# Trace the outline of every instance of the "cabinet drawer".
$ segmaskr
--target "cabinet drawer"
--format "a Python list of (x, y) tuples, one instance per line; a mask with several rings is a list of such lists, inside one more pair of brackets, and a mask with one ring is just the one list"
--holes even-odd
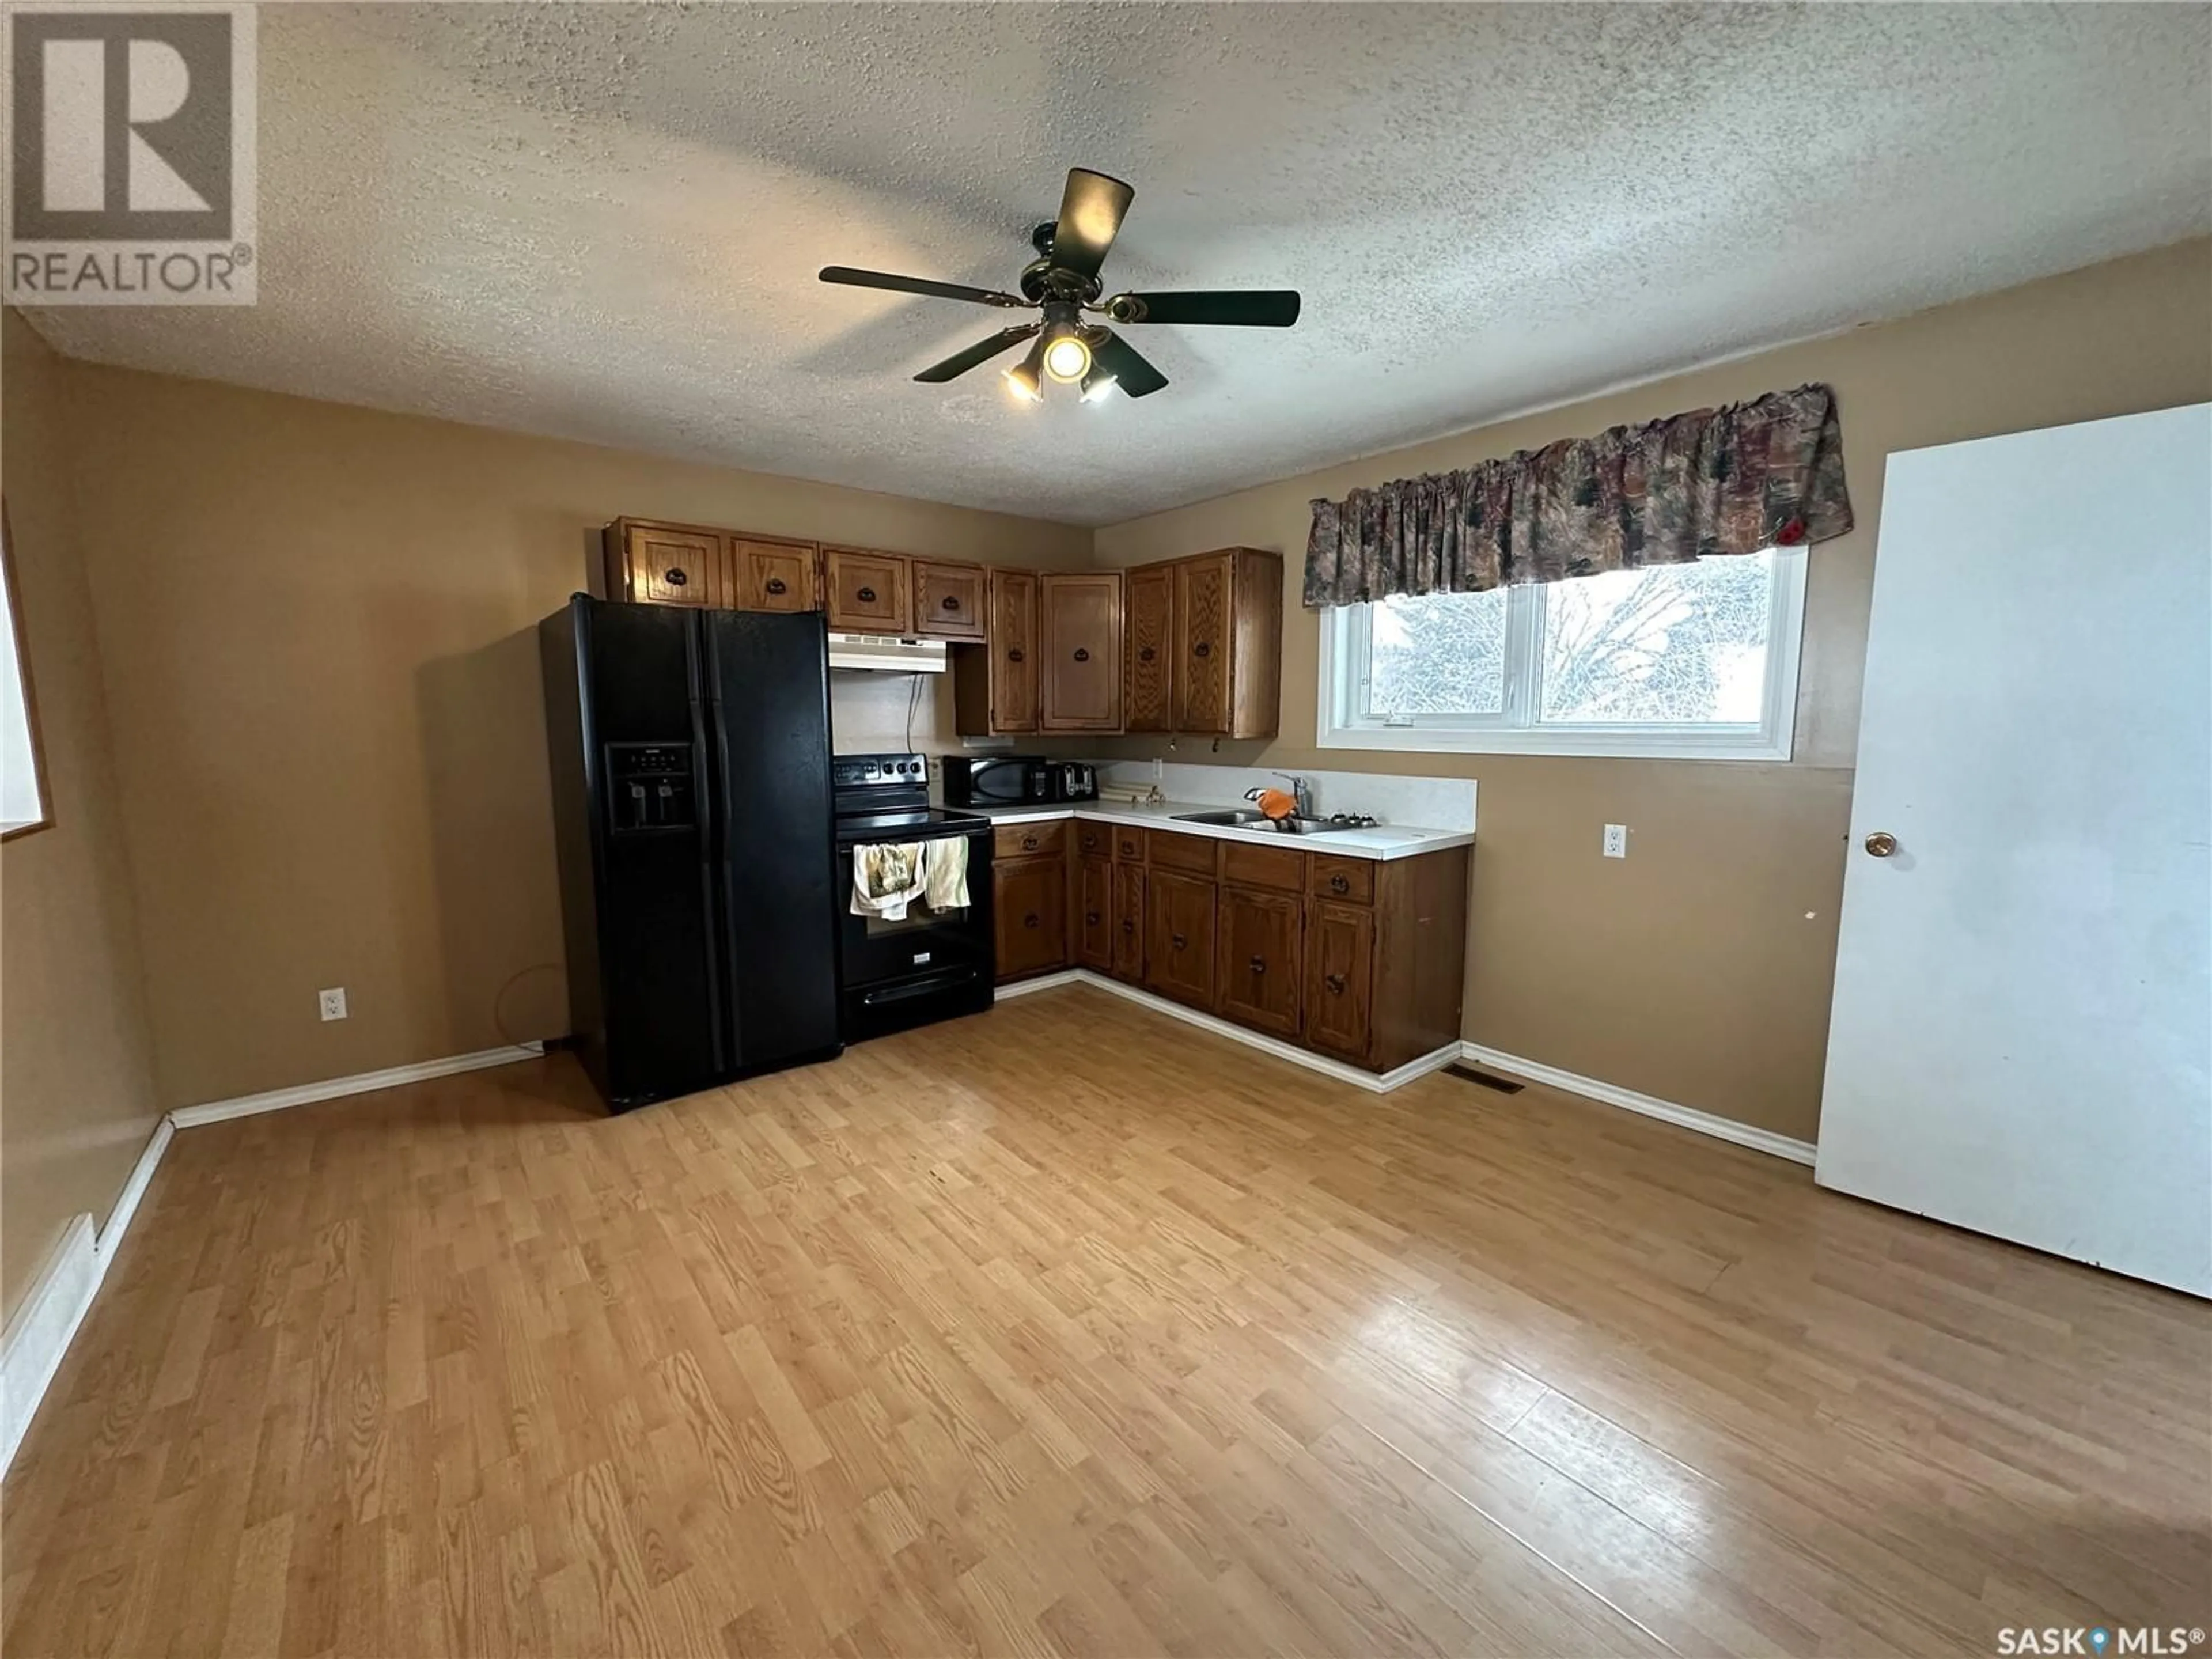
[(1116, 825), (1113, 830), (1113, 855), (1118, 861), (1142, 863), (1146, 856), (1147, 832), (1140, 829)]
[(996, 826), (994, 836), (994, 858), (1003, 860), (1033, 857), (1058, 857), (1064, 852), (1067, 826), (1066, 820)]
[[(1112, 826), (1093, 821), (1076, 820), (1072, 826), (1077, 852), (1083, 856), (1113, 857), (1115, 853), (1115, 834)], [(1125, 830), (1124, 834), (1133, 836), (1139, 832)]]
[(1226, 883), (1296, 894), (1304, 892), (1306, 880), (1305, 855), (1301, 850), (1224, 842), (1220, 851), (1220, 878)]
[(1149, 856), (1152, 867), (1186, 872), (1211, 878), (1216, 870), (1216, 842), (1209, 838), (1153, 830), (1149, 835)]
[(1309, 890), (1315, 897), (1363, 904), (1372, 903), (1376, 864), (1370, 860), (1316, 853), (1312, 855)]

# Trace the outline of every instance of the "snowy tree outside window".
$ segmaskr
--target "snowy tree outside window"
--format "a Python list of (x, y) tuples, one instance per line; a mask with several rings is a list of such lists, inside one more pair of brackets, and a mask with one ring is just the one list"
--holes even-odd
[(1323, 612), (1322, 741), (1325, 746), (1786, 758), (1789, 751), (1802, 603), (1803, 550), (1734, 556), (1477, 593), (1404, 596)]

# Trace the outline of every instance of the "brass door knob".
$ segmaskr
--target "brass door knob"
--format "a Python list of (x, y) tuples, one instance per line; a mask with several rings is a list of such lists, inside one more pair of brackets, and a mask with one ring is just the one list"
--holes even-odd
[(1896, 837), (1892, 833), (1878, 831), (1868, 835), (1863, 844), (1868, 854), (1877, 858), (1887, 858), (1896, 851), (1899, 844)]

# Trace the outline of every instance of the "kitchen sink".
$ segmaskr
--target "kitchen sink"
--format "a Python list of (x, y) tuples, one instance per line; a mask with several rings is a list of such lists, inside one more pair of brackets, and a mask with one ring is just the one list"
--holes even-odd
[(1217, 811), (1174, 815), (1175, 821), (1243, 829), (1267, 833), (1297, 836), (1328, 834), (1342, 827), (1333, 825), (1324, 819), (1301, 817), (1271, 819), (1264, 813), (1250, 809), (1224, 809)]

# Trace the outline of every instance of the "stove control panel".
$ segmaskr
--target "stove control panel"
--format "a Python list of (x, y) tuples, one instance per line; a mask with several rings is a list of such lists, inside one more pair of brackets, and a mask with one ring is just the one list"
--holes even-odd
[(914, 789), (926, 787), (928, 776), (927, 757), (920, 752), (842, 756), (833, 757), (832, 787), (838, 790), (871, 787)]

